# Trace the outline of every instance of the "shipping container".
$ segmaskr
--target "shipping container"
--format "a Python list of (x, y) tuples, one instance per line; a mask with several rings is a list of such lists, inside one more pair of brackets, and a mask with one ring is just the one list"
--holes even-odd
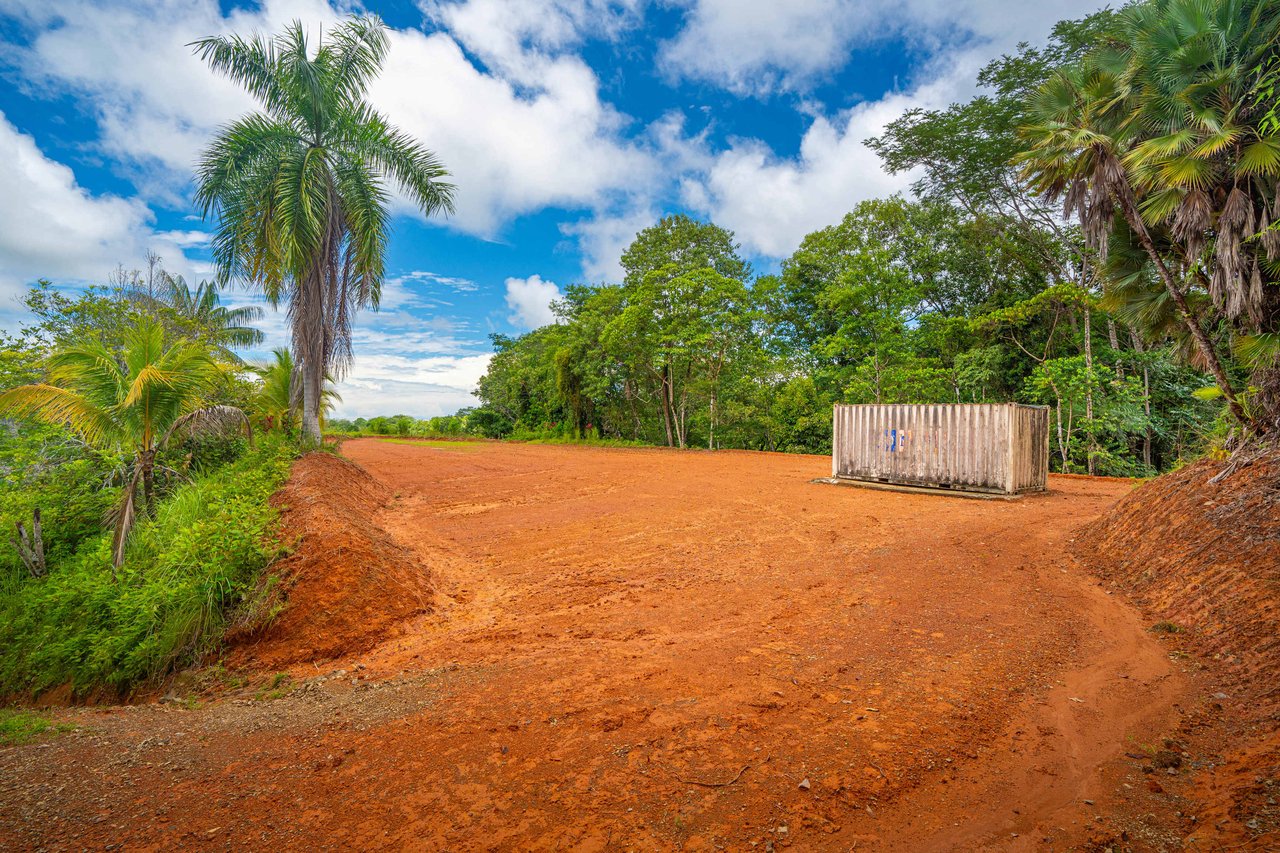
[(1014, 495), (1046, 489), (1049, 457), (1049, 410), (1045, 407), (1012, 404), (970, 404), (838, 405), (834, 406), (832, 474), (834, 478), (910, 486)]

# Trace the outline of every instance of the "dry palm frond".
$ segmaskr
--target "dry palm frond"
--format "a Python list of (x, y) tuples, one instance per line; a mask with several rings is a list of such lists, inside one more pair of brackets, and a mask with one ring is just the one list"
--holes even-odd
[(236, 407), (225, 405), (216, 405), (191, 411), (176, 420), (161, 440), (160, 446), (165, 446), (174, 435), (184, 434), (190, 436), (214, 434), (225, 434), (242, 428), (251, 446), (253, 439), (252, 430), (249, 420), (244, 411)]
[(142, 477), (141, 466), (136, 466), (133, 475), (122, 491), (120, 500), (108, 512), (107, 521), (114, 529), (111, 552), (113, 573), (123, 565), (126, 546), (137, 517), (137, 496)]
[(1247, 235), (1253, 233), (1255, 222), (1254, 209), (1251, 198), (1237, 185), (1230, 192), (1219, 215), (1218, 225), (1220, 229), (1237, 231)]
[(1212, 212), (1212, 205), (1207, 193), (1198, 188), (1186, 194), (1178, 208), (1174, 218), (1172, 234), (1175, 239), (1180, 241), (1186, 246), (1187, 254), (1191, 258), (1199, 257), (1205, 245), (1205, 236), (1211, 224)]
[(1263, 309), (1264, 302), (1263, 281), (1259, 260), (1255, 254), (1253, 260), (1249, 283), (1246, 308), (1251, 321), (1255, 327), (1259, 326), (1264, 322)]

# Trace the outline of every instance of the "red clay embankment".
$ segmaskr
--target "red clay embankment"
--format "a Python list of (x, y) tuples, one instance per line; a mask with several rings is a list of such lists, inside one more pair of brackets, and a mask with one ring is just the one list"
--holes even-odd
[(1280, 646), (1280, 453), (1272, 453), (1224, 474), (1225, 463), (1202, 461), (1144, 485), (1081, 533), (1082, 552), (1101, 575), (1176, 634), (1179, 645), (1206, 662), (1205, 679), (1210, 700), (1184, 724), (1179, 736), (1194, 753), (1205, 753), (1193, 790), (1187, 791), (1196, 820), (1185, 825), (1188, 849), (1280, 849)]
[(228, 665), (273, 670), (362, 653), (398, 632), (407, 620), (431, 610), (433, 589), (428, 570), (411, 550), (397, 543), (378, 523), (377, 516), (393, 497), (389, 488), (352, 462), (328, 453), (310, 453), (296, 463), (286, 487), (272, 499), (282, 510), (283, 540), (294, 545), (291, 553), (268, 572), (265, 610), (279, 610), (263, 627), (242, 627), (227, 634), (231, 647)]

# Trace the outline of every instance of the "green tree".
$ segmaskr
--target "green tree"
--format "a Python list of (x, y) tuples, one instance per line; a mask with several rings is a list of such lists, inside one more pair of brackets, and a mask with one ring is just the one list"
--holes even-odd
[(733, 233), (710, 222), (700, 222), (682, 214), (665, 217), (654, 225), (640, 231), (622, 255), (620, 262), (624, 272), (624, 286), (637, 287), (643, 284), (648, 275), (666, 268), (668, 275), (677, 275), (708, 267), (723, 276), (745, 282), (752, 276), (751, 266), (740, 256), (740, 246), (735, 242)]
[(321, 399), (325, 375), (340, 375), (351, 359), (351, 321), (357, 309), (378, 305), (389, 226), (389, 180), (427, 215), (452, 211), (453, 187), (441, 180), (448, 174), (430, 151), (391, 125), (364, 101), (365, 89), (382, 67), (389, 44), (383, 24), (375, 18), (356, 18), (333, 28), (313, 51), (299, 21), (274, 38), (217, 36), (195, 42), (196, 53), (218, 72), (245, 87), (264, 108), (223, 128), (203, 155), (198, 171), (196, 198), (204, 216), (219, 219), (212, 249), (221, 283), (238, 278), (261, 290), (273, 306), (288, 301), (294, 352), (299, 361), (302, 386), (302, 433), (309, 443), (319, 443)]
[[(1021, 156), (1025, 174), (1048, 199), (1062, 198), (1068, 213), (1078, 218), (1088, 243), (1105, 256), (1115, 234), (1142, 249), (1128, 256), (1142, 261), (1166, 294), (1197, 351), (1198, 359), (1212, 374), (1235, 417), (1248, 428), (1262, 433), (1280, 427), (1280, 374), (1255, 360), (1254, 382), (1262, 388), (1261, 416), (1247, 414), (1212, 335), (1221, 326), (1255, 356), (1250, 344), (1276, 333), (1280, 296), (1273, 278), (1280, 237), (1271, 227), (1270, 217), (1280, 175), (1280, 143), (1262, 126), (1263, 111), (1253, 109), (1255, 70), (1273, 53), (1280, 30), (1280, 4), (1274, 0), (1150, 0), (1121, 10), (1102, 45), (1049, 78), (1030, 99), (1031, 119), (1024, 132), (1028, 150)], [(1209, 296), (1207, 304), (1193, 299), (1197, 290)]]
[[(268, 429), (279, 428), (287, 431), (292, 429), (300, 401), (300, 390), (296, 365), (288, 348), (273, 349), (273, 362), (252, 370), (261, 381), (252, 398), (252, 409), (260, 419), (261, 427)], [(341, 401), (341, 397), (332, 386), (332, 377), (326, 377), (326, 383), (322, 391), (319, 415), (321, 427), (324, 427), (327, 414), (334, 408), (334, 404)]]
[(48, 382), (18, 386), (0, 394), (0, 412), (68, 424), (90, 447), (127, 453), (131, 459), (123, 491), (115, 511), (115, 534), (111, 550), (115, 568), (122, 565), (127, 538), (139, 512), (149, 514), (154, 508), (156, 457), (175, 435), (224, 429), (231, 424), (248, 424), (242, 411), (227, 406), (205, 406), (205, 397), (221, 370), (203, 345), (182, 339), (167, 346), (162, 325), (150, 320), (129, 331), (120, 354), (94, 339), (53, 353), (47, 364)]
[(640, 285), (626, 287), (626, 306), (604, 331), (603, 342), (609, 351), (627, 353), (632, 364), (642, 365), (650, 380), (656, 383), (668, 446), (687, 447), (692, 395), (701, 391), (708, 401), (708, 442), (713, 447), (719, 386), (727, 363), (751, 334), (750, 296), (744, 284), (707, 266), (682, 272), (674, 262), (648, 272)]
[(189, 339), (205, 343), (220, 359), (238, 365), (242, 360), (233, 350), (253, 347), (262, 343), (264, 334), (249, 324), (262, 319), (264, 313), (261, 307), (251, 305), (231, 308), (222, 305), (219, 291), (215, 282), (203, 281), (193, 291), (182, 276), (173, 276), (163, 273), (158, 284), (145, 289), (130, 286), (124, 293), (165, 320), (172, 317), (176, 331)]

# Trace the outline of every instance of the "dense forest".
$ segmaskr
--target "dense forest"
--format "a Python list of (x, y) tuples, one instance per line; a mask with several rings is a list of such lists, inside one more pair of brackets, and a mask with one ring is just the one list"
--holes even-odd
[(978, 76), (983, 95), (941, 111), (911, 110), (869, 142), (888, 170), (915, 176), (911, 195), (859, 202), (841, 221), (807, 235), (776, 274), (756, 275), (728, 230), (679, 214), (639, 233), (621, 258), (622, 282), (571, 286), (554, 308), (557, 322), (518, 337), (493, 336), (495, 355), (478, 388), (479, 407), (422, 424), (405, 417), (336, 423), (335, 428), (384, 432), (470, 432), (496, 437), (609, 439), (688, 447), (827, 452), (832, 403), (950, 403), (1022, 401), (1052, 408), (1052, 460), (1056, 470), (1121, 475), (1150, 475), (1246, 432), (1263, 434), (1276, 425), (1274, 369), (1280, 301), (1273, 283), (1280, 233), (1273, 224), (1280, 146), (1272, 104), (1276, 67), (1264, 62), (1275, 17), (1268, 4), (1160, 2), (1058, 24), (1044, 47), (1024, 47), (989, 64)]

